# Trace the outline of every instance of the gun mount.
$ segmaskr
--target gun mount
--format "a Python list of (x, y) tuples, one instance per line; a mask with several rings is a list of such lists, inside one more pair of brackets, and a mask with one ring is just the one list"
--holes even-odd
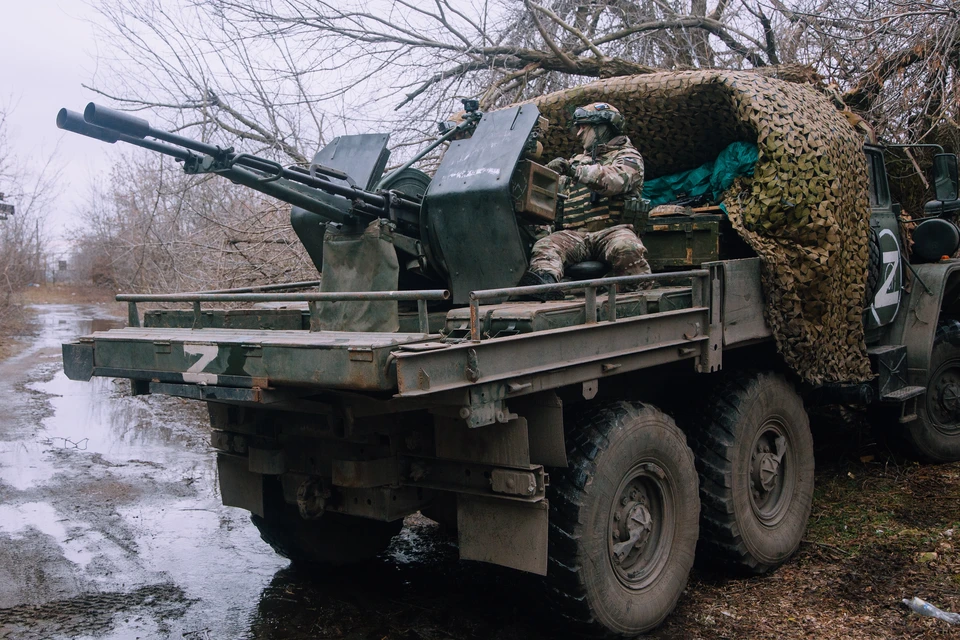
[[(467, 102), (461, 122), (442, 128), (442, 134), (431, 146), (386, 176), (388, 134), (367, 134), (338, 137), (317, 153), (310, 167), (284, 166), (275, 161), (157, 129), (141, 117), (89, 103), (82, 114), (62, 108), (57, 117), (57, 127), (111, 144), (122, 142), (167, 155), (180, 162), (187, 174), (213, 173), (292, 205), (291, 224), (318, 269), (322, 272), (324, 238), (328, 224), (359, 231), (376, 220), (388, 222), (391, 230), (390, 239), (398, 253), (400, 289), (416, 288), (426, 283), (443, 283), (453, 292), (454, 302), (466, 303), (470, 289), (515, 286), (526, 266), (527, 250), (517, 219), (525, 200), (522, 192), (532, 188), (556, 200), (556, 176), (549, 174), (545, 190), (542, 176), (534, 188), (529, 171), (520, 169), (523, 159), (535, 145), (544, 122), (535, 106), (525, 105), (486, 114)], [(450, 145), (433, 179), (411, 166), (448, 140)]]

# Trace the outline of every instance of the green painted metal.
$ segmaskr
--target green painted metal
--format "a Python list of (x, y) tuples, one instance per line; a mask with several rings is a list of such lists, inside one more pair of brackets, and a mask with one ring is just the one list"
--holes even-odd
[(526, 268), (527, 256), (517, 225), (511, 189), (513, 175), (539, 119), (539, 111), (531, 104), (485, 114), (470, 139), (452, 142), (426, 193), (423, 208), (424, 223), (433, 252), (440, 256), (447, 272), (455, 303), (466, 303), (471, 290), (514, 286)]
[(641, 239), (648, 250), (648, 259), (654, 271), (682, 267), (694, 267), (720, 258), (720, 228), (721, 220), (726, 221), (722, 215), (703, 215), (699, 216), (667, 216), (656, 218), (647, 218), (640, 232)]
[[(387, 367), (392, 352), (400, 345), (428, 340), (430, 336), (419, 334), (264, 330), (174, 329), (127, 328), (95, 333), (91, 337), (94, 350), (94, 375), (109, 375), (124, 372), (122, 377), (210, 385), (237, 386), (306, 386), (363, 391), (381, 391), (394, 389), (395, 383)], [(259, 385), (236, 383), (241, 379), (261, 381)]]

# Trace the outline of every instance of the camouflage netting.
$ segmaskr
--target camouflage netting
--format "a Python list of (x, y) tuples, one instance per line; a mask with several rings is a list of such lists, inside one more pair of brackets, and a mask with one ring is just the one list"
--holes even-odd
[(766, 315), (783, 358), (805, 381), (813, 383), (865, 381), (871, 377), (864, 340), (862, 317), (868, 256), (869, 208), (863, 139), (833, 105), (814, 89), (748, 72), (690, 71), (612, 78), (543, 96), (534, 101), (551, 123), (544, 140), (545, 158), (571, 155), (579, 146), (568, 126), (574, 107), (596, 101), (608, 101), (622, 111), (627, 121), (627, 133), (645, 158), (647, 179), (693, 168), (713, 159), (733, 141), (755, 142), (759, 148), (759, 158), (753, 178), (740, 178), (723, 198), (732, 225), (762, 259)]

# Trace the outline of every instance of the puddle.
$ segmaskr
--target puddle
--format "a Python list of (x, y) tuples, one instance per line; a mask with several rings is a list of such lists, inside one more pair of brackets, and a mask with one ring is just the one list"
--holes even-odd
[(57, 513), (52, 505), (40, 502), (29, 502), (16, 505), (0, 505), (0, 533), (10, 534), (14, 538), (22, 538), (31, 527), (43, 534), (54, 538), (60, 546), (68, 560), (82, 567), (89, 563), (95, 553), (90, 549), (103, 538), (80, 527), (72, 527), (69, 532), (64, 518)]
[[(172, 455), (179, 460), (185, 455), (182, 449), (172, 447), (182, 443), (181, 432), (167, 424), (171, 416), (162, 415), (170, 409), (164, 406), (160, 412), (155, 405), (164, 403), (164, 398), (118, 396), (127, 387), (127, 382), (95, 377), (88, 382), (70, 381), (60, 369), (50, 381), (30, 384), (28, 388), (50, 396), (49, 401), (53, 413), (42, 420), (42, 432), (49, 447), (101, 454), (109, 461), (122, 463), (132, 459), (148, 460), (164, 465)], [(197, 428), (194, 435), (198, 438), (207, 435)]]
[[(204, 406), (163, 396), (129, 396), (126, 381), (95, 378), (88, 383), (68, 380), (59, 364), (60, 344), (78, 336), (123, 325), (117, 319), (83, 318), (83, 308), (55, 305), (37, 308), (37, 334), (17, 357), (0, 364), (0, 535), (29, 555), (22, 560), (37, 567), (33, 572), (8, 572), (18, 584), (5, 585), (0, 613), (0, 638), (7, 629), (16, 629), (15, 637), (72, 638), (79, 632), (98, 638), (167, 637), (242, 637), (249, 632), (249, 619), (263, 590), (288, 563), (263, 543), (245, 511), (221, 506), (214, 456), (207, 444), (209, 435)], [(89, 608), (75, 620), (67, 616), (52, 626), (44, 608), (81, 605)], [(39, 605), (61, 590), (58, 584), (97, 592)], [(153, 584), (175, 584), (176, 597), (164, 606), (153, 606), (171, 594), (151, 595)], [(34, 584), (41, 585), (42, 597), (35, 594)]]
[(47, 481), (56, 473), (56, 469), (42, 460), (46, 447), (38, 442), (12, 441), (14, 442), (0, 442), (0, 485), (6, 485), (18, 490), (23, 490)]
[(256, 606), (262, 590), (288, 562), (261, 541), (246, 512), (221, 506), (218, 497), (212, 495), (205, 501), (189, 500), (167, 503), (158, 509), (136, 505), (120, 510), (126, 521), (152, 534), (139, 540), (138, 559), (144, 568), (161, 573), (183, 587), (186, 595), (200, 600), (202, 611), (190, 611), (180, 628), (186, 633), (196, 633), (204, 629), (216, 629), (215, 637), (234, 638), (243, 636), (249, 628), (249, 614)]

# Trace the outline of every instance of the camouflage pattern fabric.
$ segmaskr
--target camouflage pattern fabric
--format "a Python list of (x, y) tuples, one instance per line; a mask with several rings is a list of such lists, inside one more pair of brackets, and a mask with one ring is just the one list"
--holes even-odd
[(537, 241), (533, 246), (529, 270), (549, 274), (560, 280), (568, 266), (592, 259), (604, 261), (611, 265), (614, 275), (619, 276), (638, 275), (650, 273), (651, 269), (646, 259), (646, 250), (636, 235), (631, 225), (618, 225), (595, 232), (561, 230)]
[(622, 217), (625, 197), (633, 196), (638, 197), (643, 187), (643, 159), (626, 136), (619, 136), (598, 147), (595, 154), (581, 153), (571, 159), (571, 176), (564, 178), (561, 188), (567, 196), (562, 219), (562, 228), (596, 231), (619, 223)]
[(644, 167), (642, 157), (627, 136), (617, 136), (608, 142), (597, 146), (595, 160), (593, 154), (581, 153), (571, 158), (571, 165), (576, 181), (587, 186), (601, 195), (608, 196), (639, 195), (642, 190), (644, 175)]
[(536, 98), (534, 102), (551, 123), (542, 140), (547, 156), (568, 155), (578, 147), (576, 138), (567, 127), (577, 106), (597, 101), (616, 103), (626, 119), (624, 133), (637, 142), (650, 178), (692, 168), (714, 159), (730, 142), (745, 141), (759, 145), (759, 157), (753, 177), (739, 179), (723, 196), (732, 225), (761, 258), (766, 317), (785, 362), (805, 381), (813, 383), (866, 381), (872, 377), (866, 352), (862, 317), (867, 269), (870, 214), (863, 137), (828, 99), (811, 87), (749, 72), (709, 70), (659, 73), (606, 79)]

